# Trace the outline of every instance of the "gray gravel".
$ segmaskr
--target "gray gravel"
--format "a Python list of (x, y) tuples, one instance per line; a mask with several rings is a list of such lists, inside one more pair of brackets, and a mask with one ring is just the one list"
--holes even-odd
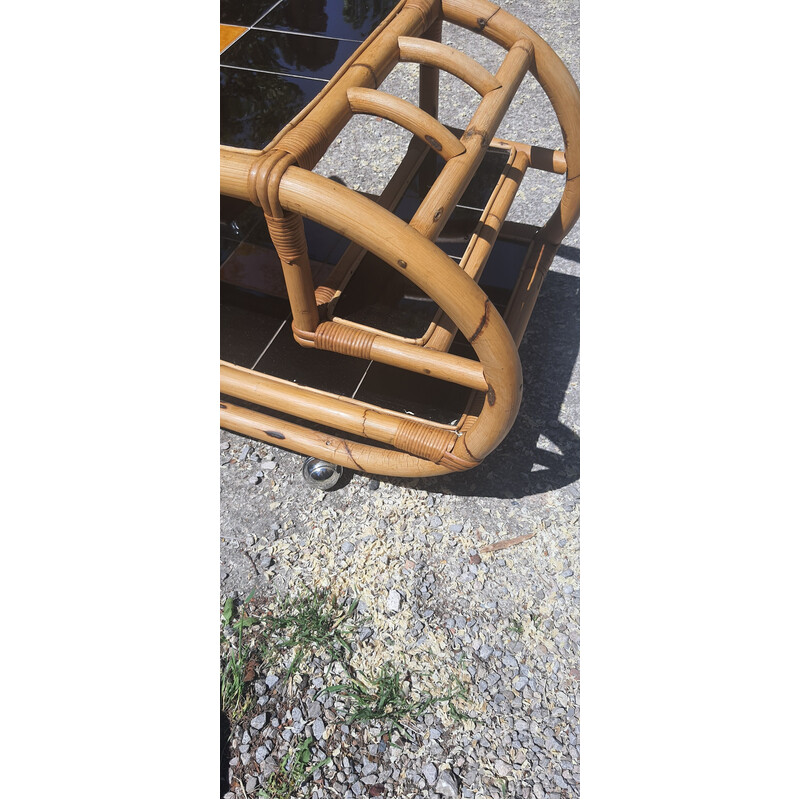
[[(351, 587), (358, 597), (356, 653), (396, 652), (410, 669), (433, 665), (443, 681), (458, 674), (468, 688), (470, 721), (453, 720), (444, 704), (433, 705), (416, 724), (415, 742), (388, 747), (378, 727), (344, 723), (344, 701), (315, 693), (326, 684), (312, 668), (307, 688), (289, 687), (280, 674), (258, 675), (259, 704), (232, 731), (230, 776), (243, 781), (247, 796), (253, 796), (286, 753), (310, 735), (313, 759), (333, 758), (305, 788), (309, 797), (363, 797), (376, 788), (380, 797), (578, 797), (580, 792), (579, 583), (579, 389), (578, 385), (579, 231), (576, 225), (555, 260), (520, 348), (526, 389), (521, 412), (506, 441), (476, 470), (435, 479), (403, 480), (356, 474), (341, 490), (327, 494), (308, 488), (300, 477), (301, 456), (221, 430), (221, 593), (242, 600), (254, 589), (265, 596), (284, 596), (304, 585)], [(377, 191), (401, 155), (406, 139), (392, 126), (361, 116), (342, 135), (317, 172), (340, 175), (357, 190)], [(502, 5), (537, 30), (579, 79), (578, 0), (533, 3), (529, 0), (510, 0)], [(526, 79), (521, 92), (527, 102), (513, 105), (499, 133), (553, 148), (562, 145), (558, 125), (533, 79)], [(527, 176), (509, 217), (533, 223), (549, 215), (561, 178), (537, 174)], [(448, 124), (461, 125), (473, 104), (472, 91), (443, 75), (442, 116)], [(442, 41), (461, 46), (491, 70), (498, 66), (496, 46), (446, 25)], [(403, 64), (383, 88), (413, 98), (414, 68)], [(378, 173), (363, 151), (363, 138), (379, 142), (387, 167)], [(498, 552), (479, 552), (485, 544), (533, 532), (534, 538)], [(230, 796), (244, 797), (239, 783)]]

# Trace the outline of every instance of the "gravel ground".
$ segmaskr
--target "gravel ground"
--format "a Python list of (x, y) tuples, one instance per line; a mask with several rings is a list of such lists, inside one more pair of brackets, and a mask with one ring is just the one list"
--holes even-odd
[[(243, 719), (233, 724), (228, 760), (229, 797), (254, 796), (281, 761), (307, 737), (312, 737), (312, 763), (332, 757), (302, 789), (303, 797), (575, 797), (579, 795), (579, 569), (578, 226), (555, 259), (520, 348), (526, 389), (519, 418), (504, 443), (477, 470), (430, 480), (377, 479), (357, 473), (343, 488), (328, 494), (308, 487), (300, 478), (301, 456), (221, 430), (221, 599), (254, 597), (262, 613), (305, 586), (329, 589), (345, 601), (358, 600), (353, 666), (369, 674), (388, 661), (407, 668), (416, 692), (438, 694), (458, 679), (466, 690), (458, 709), (470, 719), (453, 718), (445, 703), (434, 704), (417, 720), (407, 741), (387, 742), (376, 725), (346, 724), (347, 702), (331, 694), (318, 695), (327, 659), (317, 654), (289, 681), (281, 670), (250, 676), (254, 703)], [(349, 125), (318, 172), (342, 176), (354, 189), (378, 190), (403, 152), (405, 139), (379, 121), (360, 118), (351, 131)], [(545, 37), (578, 79), (578, 3), (557, 1), (535, 4), (518, 0), (503, 5)], [(521, 90), (529, 104), (513, 107), (499, 134), (553, 147), (561, 146), (559, 128), (534, 82), (528, 79)], [(548, 216), (563, 179), (537, 174), (526, 179), (509, 218), (536, 223)], [(444, 122), (459, 126), (475, 104), (470, 91), (444, 77), (442, 93)], [(492, 70), (498, 66), (496, 46), (446, 25), (442, 41), (461, 46)], [(382, 142), (384, 168), (376, 173), (357, 144), (363, 135)], [(413, 67), (391, 75), (384, 88), (412, 98)], [(494, 552), (480, 550), (493, 542), (532, 533), (523, 543)], [(223, 655), (237, 640), (229, 626), (224, 631)]]

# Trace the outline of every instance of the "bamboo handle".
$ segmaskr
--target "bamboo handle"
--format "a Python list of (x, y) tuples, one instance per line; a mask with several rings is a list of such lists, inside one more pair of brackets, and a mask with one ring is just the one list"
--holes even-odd
[(347, 90), (347, 96), (352, 113), (370, 114), (389, 120), (410, 131), (425, 141), (446, 160), (465, 152), (465, 146), (440, 123), (428, 114), (409, 102), (387, 93), (365, 88), (354, 87)]

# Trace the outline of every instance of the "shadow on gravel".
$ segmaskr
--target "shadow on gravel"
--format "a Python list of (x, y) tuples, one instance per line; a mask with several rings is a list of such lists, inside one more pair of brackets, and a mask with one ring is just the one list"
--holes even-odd
[(220, 727), (220, 798), (224, 796), (230, 789), (228, 780), (229, 768), (229, 761), (231, 757), (230, 750), (230, 742), (231, 730), (229, 721), (225, 713), (221, 710)]
[[(579, 277), (551, 271), (544, 282), (520, 350), (524, 381), (523, 399), (518, 417), (509, 434), (499, 447), (475, 470), (438, 477), (421, 479), (411, 483), (428, 491), (461, 496), (476, 496), (506, 498), (522, 498), (567, 486), (579, 477), (580, 437), (559, 418), (579, 352)], [(570, 398), (569, 416), (577, 418), (578, 397)], [(383, 477), (380, 481), (409, 486), (409, 481)], [(569, 261), (579, 261), (579, 248), (570, 248)]]

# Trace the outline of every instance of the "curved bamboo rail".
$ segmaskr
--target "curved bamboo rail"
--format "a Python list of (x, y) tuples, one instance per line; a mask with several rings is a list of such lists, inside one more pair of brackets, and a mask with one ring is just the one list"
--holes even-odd
[[(222, 393), (328, 427), (373, 444), (319, 431), (227, 402), (221, 403), (221, 424), (242, 433), (359, 470), (386, 475), (427, 476), (475, 467), (502, 441), (513, 423), (521, 403), (522, 375), (517, 349), (543, 280), (560, 242), (576, 221), (579, 213), (579, 94), (574, 81), (554, 51), (526, 25), (488, 0), (404, 0), (352, 56), (318, 95), (263, 151), (221, 148), (221, 193), (249, 200), (263, 209), (283, 269), (292, 311), (294, 337), (301, 345), (384, 363), (472, 388), (474, 395), (457, 426), (444, 426), (273, 378), (229, 364), (221, 364)], [(368, 251), (411, 280), (439, 306), (439, 313), (422, 340), (408, 339), (328, 316), (338, 295), (335, 282), (314, 289), (302, 222), (303, 216), (327, 227), (353, 242), (333, 274), (342, 287)], [(503, 319), (476, 283), (527, 167), (566, 174), (565, 188), (555, 213), (535, 235)], [(372, 114), (395, 122), (415, 134), (406, 159), (377, 203), (310, 171), (351, 117), (357, 113)], [(433, 244), (492, 143), (510, 150), (509, 162), (459, 266)], [(527, 71), (540, 82), (556, 113), (565, 139), (563, 152), (493, 138)], [(437, 120), (439, 69), (457, 76), (481, 95), (480, 103), (460, 140)], [(442, 19), (473, 30), (508, 50), (496, 76), (462, 53), (440, 43)], [(408, 225), (390, 213), (421, 161), (420, 141), (439, 152), (446, 163)], [(376, 89), (399, 61), (420, 63), (420, 107)], [(446, 353), (458, 329), (475, 349), (478, 362)]]
[(440, 123), (430, 115), (411, 103), (398, 97), (372, 89), (354, 87), (347, 90), (347, 96), (352, 113), (371, 114), (392, 121), (413, 133), (422, 139), (446, 160), (462, 154), (465, 150), (464, 145)]
[(441, 43), (414, 37), (399, 36), (397, 40), (401, 62), (409, 62), (444, 70), (465, 82), (483, 96), (500, 86), (498, 79), (476, 61), (460, 51)]

